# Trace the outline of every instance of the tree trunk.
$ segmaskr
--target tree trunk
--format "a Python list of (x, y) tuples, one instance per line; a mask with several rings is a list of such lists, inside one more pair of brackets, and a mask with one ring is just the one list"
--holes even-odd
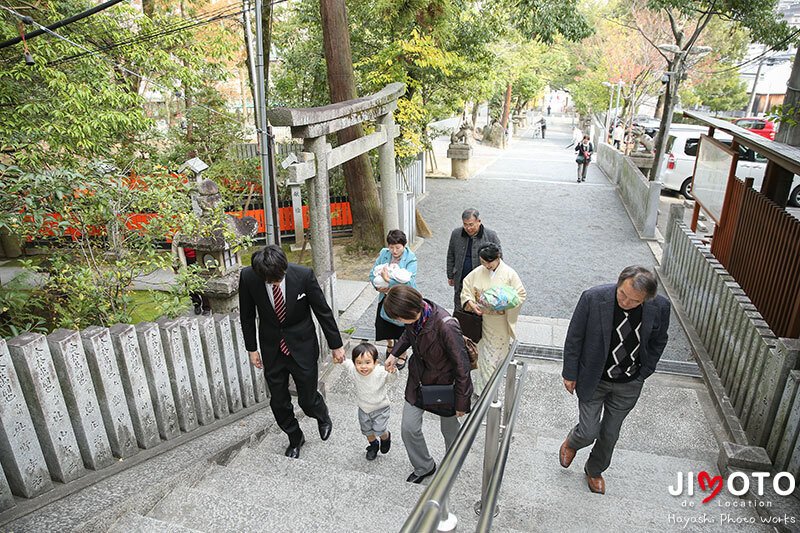
[(509, 117), (511, 104), (512, 90), (512, 84), (508, 81), (505, 97), (502, 117), (501, 122), (502, 127), (507, 130), (508, 128)]
[(477, 101), (473, 103), (471, 118), (473, 129), (477, 131), (477, 122), (480, 104)]
[(683, 70), (683, 65), (682, 60), (678, 59), (668, 64), (668, 70), (674, 74), (670, 74), (666, 89), (663, 95), (663, 112), (661, 118), (660, 126), (656, 136), (655, 142), (653, 166), (650, 171), (649, 176), (650, 181), (657, 181), (659, 177), (660, 166), (669, 133), (669, 129), (673, 116), (675, 101), (678, 91), (681, 74)]
[(142, 6), (143, 12), (148, 18), (152, 18), (154, 14), (155, 10), (155, 0), (142, 0)]
[[(357, 98), (357, 94), (353, 69), (347, 14), (344, 0), (320, 0), (324, 47), (331, 103), (341, 102)], [(353, 217), (353, 230), (354, 242), (367, 249), (377, 250), (383, 246), (383, 223), (378, 200), (377, 189), (367, 153), (344, 163), (343, 169)], [(338, 132), (338, 139), (340, 146), (363, 136), (363, 128), (359, 125)], [(382, 179), (395, 179), (395, 176), (381, 176)]]

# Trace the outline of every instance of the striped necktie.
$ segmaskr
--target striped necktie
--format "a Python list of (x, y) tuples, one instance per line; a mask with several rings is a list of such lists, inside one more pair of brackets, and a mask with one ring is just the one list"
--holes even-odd
[[(275, 311), (279, 321), (282, 325), (284, 323), (286, 316), (286, 308), (283, 294), (279, 285), (273, 284), (272, 287)], [(280, 341), (280, 350), (284, 355), (289, 356), (291, 355), (287, 345), (283, 336)]]

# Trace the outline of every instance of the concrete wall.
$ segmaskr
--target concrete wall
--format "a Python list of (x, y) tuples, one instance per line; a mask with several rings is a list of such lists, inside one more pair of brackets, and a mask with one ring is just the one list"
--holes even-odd
[(797, 397), (797, 376), (798, 344), (796, 340), (779, 339), (775, 336), (740, 286), (711, 253), (710, 249), (683, 223), (683, 210), (673, 208), (668, 225), (661, 270), (673, 294), (673, 303), (680, 308), (693, 331), (686, 331), (701, 344), (697, 357), (730, 436), (736, 444), (765, 448), (776, 468), (790, 468), (795, 476), (800, 475), (800, 451), (797, 437), (800, 424), (800, 404)]
[(657, 182), (651, 182), (646, 178), (630, 159), (606, 143), (596, 143), (597, 164), (612, 180), (617, 185), (621, 197), (631, 219), (642, 239), (655, 239), (659, 200), (661, 189), (661, 184)]
[(241, 409), (269, 402), (263, 372), (253, 369), (244, 345), (238, 313), (209, 317), (185, 318), (133, 325), (120, 324), (109, 328), (93, 326), (81, 332), (61, 329), (47, 335), (28, 333), (6, 340), (0, 340), (0, 512), (16, 505), (15, 497), (34, 498), (53, 489), (53, 481), (70, 483), (88, 474), (90, 470), (98, 471), (201, 427), (219, 423)]

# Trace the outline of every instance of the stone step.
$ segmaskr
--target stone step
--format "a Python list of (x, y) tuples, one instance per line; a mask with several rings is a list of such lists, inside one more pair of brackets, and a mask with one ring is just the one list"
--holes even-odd
[[(183, 487), (177, 489), (158, 503), (148, 515), (151, 518), (203, 532), (214, 533), (226, 532), (235, 533), (262, 533), (266, 531), (319, 531), (316, 523), (299, 512), (292, 518), (291, 527), (287, 527), (285, 516), (281, 513), (264, 505), (255, 505), (241, 501), (241, 494), (249, 489), (245, 486), (240, 486), (238, 491), (225, 495), (214, 494), (193, 488)], [(317, 502), (307, 501), (298, 506), (298, 512), (304, 507), (313, 507)]]
[[(293, 523), (297, 515), (313, 521), (321, 531), (391, 531), (399, 528), (418, 499), (420, 490), (375, 476), (355, 472), (336, 470), (287, 458), (268, 460), (253, 455), (249, 466), (215, 468), (193, 488), (221, 496), (236, 494), (239, 501), (254, 506), (263, 505), (279, 513), (287, 524)], [(314, 505), (303, 506), (306, 501)]]
[[(366, 437), (362, 435), (357, 417), (357, 407), (354, 400), (340, 394), (328, 394), (327, 403), (333, 423), (333, 430), (329, 439), (323, 443), (319, 438), (316, 420), (306, 418), (301, 419), (300, 424), (305, 434), (306, 444), (301, 448), (300, 456), (302, 460), (337, 468), (384, 476), (403, 481), (413, 471), (404, 447), (401, 435), (402, 401), (393, 402), (388, 429), (392, 435), (392, 445), (388, 454), (379, 454), (375, 461), (366, 461), (365, 456), (367, 442)], [(444, 455), (445, 447), (438, 419), (432, 415), (426, 414), (423, 421), (423, 431), (431, 455), (438, 464)], [(289, 439), (282, 433), (271, 433), (255, 449), (260, 453), (282, 458)], [(478, 447), (483, 449), (482, 439)]]
[(187, 533), (198, 532), (196, 530), (165, 522), (151, 517), (129, 512), (124, 515), (111, 526), (107, 533)]
[[(688, 514), (723, 512), (738, 516), (754, 516), (754, 509), (731, 507), (744, 502), (723, 490), (707, 504), (700, 503), (709, 493), (704, 493), (695, 486), (695, 494), (691, 496), (671, 496), (667, 488), (676, 484), (678, 471), (684, 474), (690, 471), (696, 473), (705, 469), (711, 476), (719, 474), (714, 464), (617, 448), (612, 465), (604, 474), (606, 482), (606, 496), (626, 502), (634, 507), (642, 503), (660, 507), (666, 512)], [(564, 469), (558, 462), (558, 452), (561, 442), (553, 439), (540, 438), (529, 446), (524, 454), (511, 452), (502, 489), (502, 498), (512, 501), (529, 502), (531, 491), (544, 486), (553, 491), (561, 491), (567, 496), (590, 496), (583, 471), (583, 466), (589, 454), (589, 449), (580, 450), (569, 469)], [(693, 502), (695, 507), (685, 507), (681, 504)], [(514, 445), (519, 446), (522, 442), (515, 440)]]
[[(617, 447), (673, 457), (681, 457), (707, 462), (715, 462), (718, 455), (718, 447), (701, 404), (700, 395), (706, 394), (702, 388), (702, 383), (690, 378), (654, 375), (647, 380), (638, 403), (625, 420)], [(553, 363), (537, 362), (528, 367), (515, 430), (520, 433), (531, 433), (543, 437), (563, 440), (578, 421), (578, 398), (566, 392), (560, 373), (560, 366)], [(658, 438), (667, 434), (671, 438)]]

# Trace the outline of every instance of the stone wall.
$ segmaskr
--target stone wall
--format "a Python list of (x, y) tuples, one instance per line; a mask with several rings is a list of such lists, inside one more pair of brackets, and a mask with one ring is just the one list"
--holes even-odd
[(46, 335), (27, 333), (0, 343), (0, 512), (15, 505), (15, 497), (34, 498), (53, 489), (53, 481), (68, 483), (135, 455), (141, 450), (155, 448), (163, 442), (215, 423), (244, 408), (268, 401), (264, 374), (251, 366), (244, 345), (238, 313), (209, 317), (185, 318), (133, 325), (121, 324), (108, 328), (92, 326), (80, 332), (62, 329)]
[(632, 160), (606, 143), (596, 143), (597, 163), (603, 171), (617, 186), (624, 205), (641, 238), (651, 240), (656, 238), (656, 227), (661, 184), (657, 182), (651, 182), (637, 167)]

